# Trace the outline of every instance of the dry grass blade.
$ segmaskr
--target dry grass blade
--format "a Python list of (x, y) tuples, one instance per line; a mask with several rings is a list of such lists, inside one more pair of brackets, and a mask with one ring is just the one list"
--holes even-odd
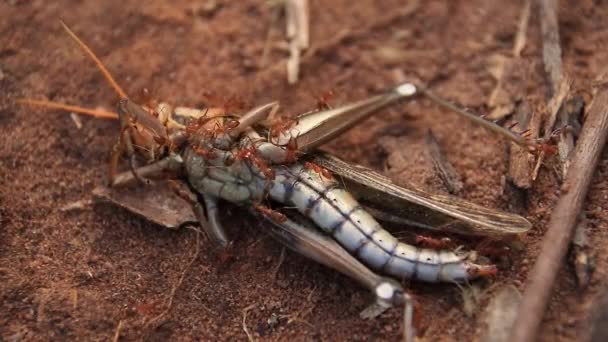
[(526, 42), (527, 31), (528, 27), (531, 9), (531, 0), (526, 0), (523, 6), (518, 25), (518, 30), (514, 42), (513, 50), (512, 51), (515, 58), (519, 58), (521, 56), (521, 52), (525, 46)]
[[(315, 44), (311, 44), (304, 55), (300, 59), (300, 63), (306, 63), (316, 56), (331, 52), (341, 44), (348, 40), (353, 40), (367, 35), (372, 31), (385, 27), (397, 20), (414, 14), (419, 7), (421, 1), (417, 0), (410, 0), (407, 4), (396, 9), (385, 15), (365, 23), (361, 27), (351, 28), (347, 28), (342, 30), (326, 40)], [(258, 76), (262, 79), (266, 76), (273, 76), (276, 71), (285, 68), (287, 63), (283, 61), (267, 69)]]
[(301, 56), (301, 52), (309, 46), (309, 17), (308, 0), (285, 0), (286, 25), (287, 37), (289, 41), (289, 46), (290, 56), (286, 64), (288, 84), (294, 84), (298, 81), (299, 75)]
[(550, 297), (552, 287), (565, 256), (585, 200), (590, 183), (608, 134), (608, 84), (603, 84), (599, 90), (592, 104), (582, 130), (580, 139), (573, 154), (570, 168), (562, 188), (563, 192), (556, 205), (551, 216), (538, 259), (530, 273), (526, 290), (519, 311), (517, 319), (511, 333), (511, 340), (524, 342), (534, 341)]

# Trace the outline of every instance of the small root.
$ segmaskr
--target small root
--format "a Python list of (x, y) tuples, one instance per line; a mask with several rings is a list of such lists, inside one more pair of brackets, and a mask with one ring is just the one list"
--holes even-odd
[(118, 342), (120, 337), (120, 335), (122, 328), (123, 324), (123, 320), (120, 320), (116, 328), (115, 333), (112, 340), (114, 342)]
[(253, 342), (255, 341), (253, 338), (253, 337), (249, 331), (246, 324), (247, 312), (255, 308), (257, 304), (253, 304), (243, 309), (243, 313), (242, 328), (245, 333), (247, 337), (249, 342)]
[(196, 242), (195, 251), (190, 261), (186, 266), (182, 272), (178, 281), (174, 285), (170, 292), (168, 301), (165, 309), (158, 315), (147, 322), (144, 326), (150, 326), (154, 323), (158, 321), (166, 315), (171, 309), (176, 292), (179, 288), (183, 282), (188, 271), (191, 267), (198, 257), (200, 252), (200, 237), (201, 233), (199, 229), (190, 228), (196, 231)]

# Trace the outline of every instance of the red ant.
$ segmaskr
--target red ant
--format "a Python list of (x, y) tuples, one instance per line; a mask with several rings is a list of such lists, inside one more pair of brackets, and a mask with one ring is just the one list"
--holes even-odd
[(306, 162), (304, 165), (305, 168), (313, 171), (328, 179), (334, 179), (333, 176), (330, 171), (317, 164), (310, 162)]
[(257, 204), (253, 207), (264, 215), (269, 218), (273, 221), (279, 223), (283, 223), (287, 221), (287, 217), (283, 214), (268, 207), (264, 205), (260, 204)]
[(251, 147), (240, 149), (236, 152), (235, 159), (238, 160), (248, 160), (260, 170), (267, 180), (275, 180), (275, 175), (274, 171), (270, 168), (268, 164), (262, 157), (258, 155), (258, 152), (255, 147), (251, 146)]
[(201, 155), (204, 159), (209, 160), (213, 160), (217, 158), (217, 154), (211, 149), (206, 148), (202, 147), (194, 147), (194, 151), (199, 155)]
[(297, 161), (298, 155), (298, 150), (297, 141), (293, 136), (288, 142), (285, 147), (287, 152), (285, 159), (285, 163), (290, 164), (290, 163), (294, 163)]
[(329, 105), (329, 101), (334, 98), (335, 94), (336, 93), (332, 90), (327, 90), (317, 97), (317, 107), (318, 111), (325, 110), (333, 108)]
[(297, 120), (291, 119), (280, 119), (271, 126), (270, 129), (269, 136), (272, 138), (276, 138), (290, 129), (295, 125), (297, 124)]
[[(297, 120), (289, 119), (284, 119), (275, 123), (270, 127), (268, 139), (269, 142), (278, 147), (279, 145), (273, 142), (273, 138), (277, 138), (289, 130), (295, 125), (297, 124)], [(297, 159), (297, 153), (298, 147), (296, 138), (292, 136), (286, 144), (280, 146), (285, 148), (287, 152), (284, 163), (294, 163)]]
[(427, 248), (438, 249), (445, 249), (450, 247), (454, 244), (451, 239), (447, 237), (444, 237), (439, 239), (431, 237), (419, 235), (416, 235), (415, 242), (418, 246), (419, 245), (423, 246)]

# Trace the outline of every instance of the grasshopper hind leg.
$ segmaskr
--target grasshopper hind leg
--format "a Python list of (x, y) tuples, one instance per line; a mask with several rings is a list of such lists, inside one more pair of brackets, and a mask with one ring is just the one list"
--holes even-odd
[[(408, 308), (413, 307), (411, 298), (396, 281), (376, 274), (349, 253), (332, 238), (320, 232), (305, 219), (297, 215), (291, 215), (279, 221), (268, 215), (263, 216), (273, 224), (273, 228), (267, 229), (270, 235), (284, 245), (294, 251), (348, 276), (370, 290), (375, 296), (375, 303), (360, 314), (364, 318), (374, 318), (392, 306), (404, 306)], [(251, 209), (253, 215), (260, 215), (259, 211)], [(413, 329), (408, 323), (408, 330)]]

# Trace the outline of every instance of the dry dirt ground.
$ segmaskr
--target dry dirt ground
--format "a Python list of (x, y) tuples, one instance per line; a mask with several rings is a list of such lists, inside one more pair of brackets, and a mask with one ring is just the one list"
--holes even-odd
[[(231, 262), (219, 263), (202, 240), (200, 253), (175, 292), (169, 310), (158, 319), (195, 250), (196, 234), (191, 230), (167, 231), (109, 205), (86, 205), (81, 209), (65, 211), (60, 208), (79, 200), (92, 200), (91, 189), (105, 181), (108, 155), (119, 130), (116, 122), (84, 118), (81, 130), (65, 113), (15, 105), (16, 98), (27, 97), (112, 109), (117, 98), (88, 59), (63, 32), (57, 19), (63, 19), (93, 48), (131, 95), (149, 88), (154, 98), (176, 104), (201, 107), (207, 104), (204, 94), (211, 93), (217, 99), (239, 99), (249, 106), (280, 99), (285, 115), (294, 115), (315, 107), (318, 95), (333, 89), (333, 105), (364, 97), (395, 83), (398, 75), (415, 76), (424, 80), (437, 79), (435, 91), (461, 105), (483, 112), (496, 82), (487, 67), (495, 54), (510, 55), (523, 1), (382, 1), (312, 0), (311, 44), (324, 43), (342, 30), (365, 27), (405, 6), (417, 6), (411, 14), (379, 25), (305, 61), (299, 84), (288, 87), (283, 70), (272, 66), (286, 59), (285, 51), (274, 47), (265, 66), (260, 63), (273, 12), (267, 1), (39, 1), (0, 1), (0, 289), (0, 339), (8, 341), (31, 340), (110, 340), (119, 328), (120, 340), (245, 340), (242, 311), (247, 307), (246, 325), (253, 338), (265, 340), (399, 340), (401, 332), (400, 310), (393, 310), (372, 321), (361, 320), (358, 315), (371, 299), (366, 291), (347, 278), (289, 252), (277, 271), (282, 248), (258, 229), (262, 222), (244, 218), (241, 211), (231, 207), (223, 212), (237, 247)], [(514, 198), (503, 182), (508, 166), (507, 142), (426, 101), (415, 101), (386, 111), (332, 143), (330, 149), (341, 157), (385, 171), (398, 182), (411, 182), (433, 191), (444, 191), (429, 165), (422, 167), (424, 134), (431, 127), (465, 184), (457, 195), (481, 205), (522, 213), (535, 225), (524, 239), (525, 250), (512, 256), (511, 264), (503, 267), (493, 284), (514, 284), (523, 291), (526, 275), (537, 256), (546, 221), (560, 189), (552, 158), (546, 162), (534, 187), (522, 198)], [(596, 173), (586, 208), (590, 221), (591, 254), (596, 258), (596, 270), (588, 290), (577, 289), (570, 265), (562, 270), (541, 333), (542, 341), (575, 341), (588, 331), (587, 312), (596, 295), (608, 266), (602, 246), (607, 243), (606, 219), (608, 157), (604, 156)], [(573, 77), (573, 92), (590, 99), (591, 84), (608, 58), (608, 29), (606, 4), (602, 1), (561, 2), (560, 27), (565, 71)], [(464, 315), (460, 288), (452, 285), (405, 284), (420, 303), (426, 339), (470, 340), (479, 335), (479, 314)], [(530, 67), (524, 90), (535, 109), (544, 102), (539, 25), (533, 14), (522, 58)], [(275, 23), (274, 42), (282, 41), (283, 19)]]

